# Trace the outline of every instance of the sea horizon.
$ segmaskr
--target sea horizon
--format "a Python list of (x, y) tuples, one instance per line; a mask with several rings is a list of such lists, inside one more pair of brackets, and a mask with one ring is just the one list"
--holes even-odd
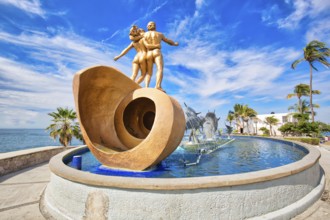
[[(4, 153), (9, 152), (34, 148), (50, 146), (62, 146), (57, 139), (56, 141), (49, 136), (49, 132), (42, 128), (0, 128), (0, 153)], [(70, 145), (73, 146), (80, 145), (84, 144), (79, 140), (73, 138), (73, 139)]]

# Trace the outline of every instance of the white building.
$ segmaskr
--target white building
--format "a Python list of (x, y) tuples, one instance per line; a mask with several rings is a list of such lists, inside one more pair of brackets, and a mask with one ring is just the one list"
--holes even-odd
[(277, 129), (280, 127), (284, 124), (288, 122), (294, 122), (295, 119), (294, 119), (290, 113), (276, 113), (271, 114), (262, 114), (255, 116), (258, 118), (255, 120), (253, 120), (253, 133), (257, 132), (258, 135), (262, 135), (264, 133), (258, 129), (262, 128), (260, 127), (265, 127), (270, 130), (270, 126), (265, 122), (267, 117), (275, 116), (273, 117), (276, 118), (277, 118), (279, 122), (278, 123), (277, 125), (273, 125), (272, 128), (272, 134), (275, 135), (281, 135), (281, 132)]

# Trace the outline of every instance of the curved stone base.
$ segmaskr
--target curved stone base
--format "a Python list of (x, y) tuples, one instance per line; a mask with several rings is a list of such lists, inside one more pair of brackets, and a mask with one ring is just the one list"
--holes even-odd
[(174, 151), (180, 143), (183, 137), (185, 129), (185, 120), (184, 113), (179, 103), (172, 97), (157, 89), (147, 88), (142, 88), (124, 74), (112, 67), (102, 66), (95, 66), (80, 71), (74, 75), (73, 86), (76, 110), (79, 118), (81, 132), (86, 143), (92, 153), (102, 164), (113, 168), (135, 170), (145, 170), (157, 164), (164, 159)]
[(325, 182), (323, 173), (318, 162), (320, 154), (315, 148), (307, 148), (310, 152), (300, 161), (284, 166), (272, 169), (242, 174), (206, 177), (161, 179), (102, 176), (72, 169), (63, 164), (64, 154), (56, 156), (50, 163), (52, 173), (51, 180), (44, 193), (43, 206), (44, 213), (48, 212), (48, 217), (52, 216), (56, 219), (191, 219), (245, 219), (249, 218), (276, 219), (289, 219), (302, 212), (319, 198), (323, 191)]

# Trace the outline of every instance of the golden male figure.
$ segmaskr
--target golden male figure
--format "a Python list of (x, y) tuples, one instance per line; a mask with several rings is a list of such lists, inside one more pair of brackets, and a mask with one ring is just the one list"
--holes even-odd
[(178, 43), (166, 38), (162, 33), (156, 31), (156, 26), (155, 22), (149, 22), (147, 26), (148, 32), (144, 33), (143, 42), (145, 46), (147, 49), (147, 73), (145, 81), (146, 85), (146, 87), (149, 87), (149, 85), (151, 78), (153, 70), (153, 63), (155, 63), (157, 67), (156, 82), (156, 89), (166, 92), (162, 89), (161, 85), (163, 76), (163, 57), (161, 51), (161, 41), (163, 41), (167, 43), (172, 46), (178, 46)]

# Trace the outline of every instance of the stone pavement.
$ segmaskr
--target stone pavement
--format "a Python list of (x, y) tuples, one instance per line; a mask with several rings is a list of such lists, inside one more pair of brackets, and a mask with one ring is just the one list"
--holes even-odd
[(34, 220), (44, 219), (39, 210), (39, 200), (41, 195), (43, 191), (50, 179), (50, 173), (48, 163), (45, 163), (37, 165), (0, 177), (0, 220), (17, 220), (19, 219)]
[[(0, 220), (15, 220), (17, 219), (34, 220), (44, 219), (39, 210), (39, 200), (43, 191), (50, 179), (50, 173), (47, 162), (43, 164), (24, 169), (20, 171), (0, 177)], [(296, 220), (330, 220), (330, 147), (323, 146), (319, 148), (322, 156), (320, 160), (320, 163), (326, 174), (326, 184), (325, 191), (320, 199), (303, 213), (293, 219)]]

